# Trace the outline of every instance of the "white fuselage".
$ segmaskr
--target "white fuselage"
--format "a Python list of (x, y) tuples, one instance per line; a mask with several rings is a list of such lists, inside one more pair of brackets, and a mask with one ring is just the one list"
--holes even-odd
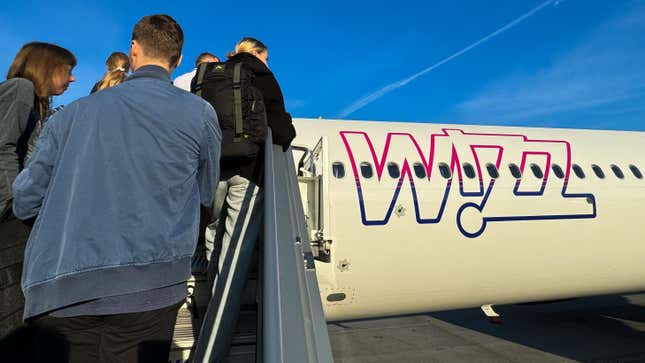
[[(298, 135), (294, 143), (312, 149), (309, 181), (315, 180), (316, 188), (301, 188), (312, 235), (329, 243), (330, 262), (317, 261), (316, 270), (327, 320), (349, 319), (508, 303), (535, 301), (645, 290), (645, 231), (644, 227), (645, 180), (637, 177), (629, 166), (645, 172), (645, 133), (633, 132), (382, 122), (362, 122), (298, 119), (295, 123)], [(591, 168), (592, 164), (598, 165), (606, 176), (600, 179)], [(520, 178), (512, 175), (509, 164), (515, 164), (522, 174)], [(580, 166), (586, 177), (582, 178), (574, 173), (574, 165)], [(619, 178), (611, 168), (616, 165), (625, 176)]]

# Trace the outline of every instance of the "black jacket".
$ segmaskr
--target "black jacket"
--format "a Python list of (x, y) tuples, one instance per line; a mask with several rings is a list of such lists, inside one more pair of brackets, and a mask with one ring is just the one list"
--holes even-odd
[[(249, 53), (240, 53), (227, 60), (232, 63), (243, 62), (252, 69), (256, 77), (253, 85), (262, 92), (267, 116), (268, 125), (272, 131), (274, 145), (281, 145), (285, 152), (296, 135), (292, 120), (291, 115), (286, 111), (282, 92), (278, 83), (270, 69), (261, 61), (253, 55)], [(235, 168), (227, 170), (222, 170), (222, 179), (230, 177), (234, 175), (240, 175), (254, 181), (256, 184), (261, 185), (264, 153), (261, 153), (255, 161), (248, 165), (239, 166)]]
[(295, 137), (296, 133), (292, 123), (291, 115), (286, 111), (282, 93), (278, 83), (270, 69), (261, 61), (250, 53), (240, 53), (229, 59), (229, 62), (236, 63), (241, 61), (248, 65), (253, 71), (256, 77), (253, 85), (262, 92), (267, 114), (268, 125), (272, 131), (274, 144), (282, 146), (285, 151)]
[(92, 88), (90, 92), (90, 95), (98, 91), (98, 89), (101, 83), (101, 80), (100, 80), (96, 82)]

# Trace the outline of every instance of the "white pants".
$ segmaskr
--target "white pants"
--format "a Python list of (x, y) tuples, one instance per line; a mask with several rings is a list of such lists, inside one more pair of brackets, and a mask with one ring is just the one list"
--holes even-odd
[[(205, 242), (207, 253), (206, 255), (210, 263), (212, 257), (220, 257), (215, 270), (209, 265), (209, 274), (215, 273), (216, 276), (221, 269), (227, 251), (234, 236), (236, 240), (249, 241), (255, 248), (255, 241), (258, 237), (262, 226), (263, 208), (263, 194), (257, 185), (246, 178), (237, 175), (219, 182), (215, 194), (212, 218), (213, 222), (206, 227)], [(225, 223), (220, 223), (223, 219)]]

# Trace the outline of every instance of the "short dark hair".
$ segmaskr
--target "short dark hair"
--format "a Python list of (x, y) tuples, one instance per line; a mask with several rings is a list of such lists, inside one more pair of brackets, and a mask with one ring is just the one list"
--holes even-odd
[(214, 54), (207, 52), (203, 52), (196, 58), (195, 63), (195, 67), (198, 67), (198, 65), (205, 61), (203, 60), (209, 57), (215, 58), (219, 60), (219, 57), (218, 57)]
[(167, 60), (168, 64), (172, 66), (176, 65), (180, 58), (183, 45), (183, 31), (177, 22), (171, 17), (167, 15), (158, 14), (146, 16), (137, 22), (133, 30), (132, 39), (138, 42), (141, 46), (145, 55), (150, 58)]

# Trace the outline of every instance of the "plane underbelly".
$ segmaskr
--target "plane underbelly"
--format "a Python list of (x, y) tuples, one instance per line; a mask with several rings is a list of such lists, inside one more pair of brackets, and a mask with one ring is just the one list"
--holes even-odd
[[(637, 211), (645, 200), (633, 199), (604, 205), (602, 211), (596, 219), (523, 221), (514, 221), (506, 223), (491, 223), (477, 239), (455, 233), (457, 222), (454, 217), (458, 209), (456, 205), (446, 207), (446, 214), (454, 216), (436, 224), (418, 224), (414, 217), (407, 214), (393, 219), (385, 226), (356, 226), (351, 215), (336, 219), (336, 237), (333, 263), (320, 271), (332, 271), (333, 278), (319, 278), (327, 319), (334, 320), (450, 309), (483, 305), (544, 300), (645, 289), (645, 239), (642, 232), (640, 215), (628, 211)], [(327, 296), (341, 292), (347, 296), (343, 301), (327, 301)], [(339, 201), (336, 208), (352, 208)], [(597, 195), (600, 201), (606, 198), (602, 195)], [(404, 208), (406, 201), (399, 201)]]

